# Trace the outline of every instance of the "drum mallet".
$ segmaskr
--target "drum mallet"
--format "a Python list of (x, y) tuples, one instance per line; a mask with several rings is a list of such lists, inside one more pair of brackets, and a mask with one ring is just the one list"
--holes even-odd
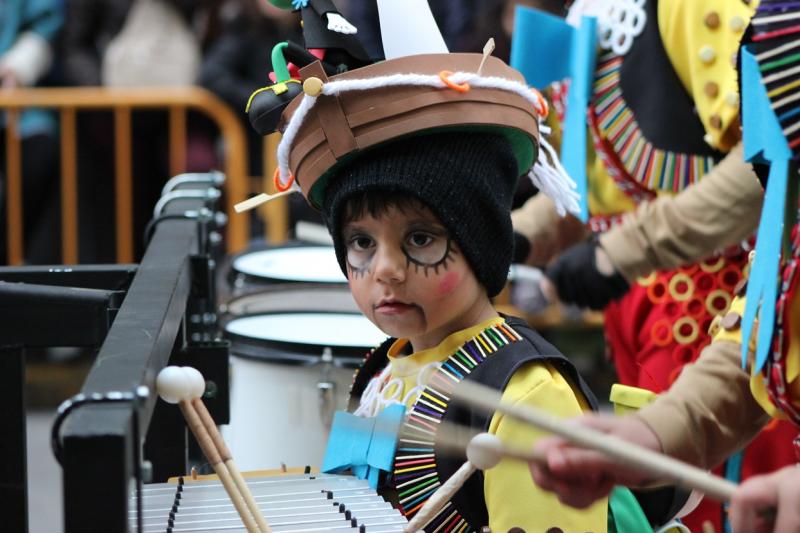
[(404, 529), (405, 533), (415, 533), (421, 530), (457, 492), (477, 469), (484, 470), (492, 468), (498, 464), (502, 458), (501, 454), (497, 453), (499, 438), (493, 435), (484, 433), (474, 436), (466, 447), (467, 461), (437, 489)]
[(231, 454), (211, 417), (201, 399), (205, 386), (205, 381), (200, 372), (190, 367), (169, 366), (164, 368), (157, 377), (156, 384), (159, 395), (165, 402), (178, 404), (189, 427), (218, 476), (249, 533), (272, 533), (255, 501), (243, 477), (234, 462)]
[[(525, 406), (503, 402), (501, 393), (491, 388), (464, 380), (456, 387), (451, 395), (460, 402), (487, 413), (499, 412), (559, 436), (575, 444), (601, 452), (620, 464), (634, 468), (675, 484), (684, 488), (701, 492), (718, 502), (728, 502), (737, 488), (737, 484), (681, 461), (584, 426), (569, 423), (548, 413), (530, 406)], [(539, 457), (519, 450), (514, 454), (515, 458), (532, 462), (543, 460)]]

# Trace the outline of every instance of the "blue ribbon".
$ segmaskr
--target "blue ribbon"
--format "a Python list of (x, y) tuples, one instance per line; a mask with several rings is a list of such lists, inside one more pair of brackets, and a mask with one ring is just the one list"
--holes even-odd
[(309, 0), (291, 0), (292, 5), (293, 9), (298, 10), (307, 7)]
[(528, 84), (541, 90), (552, 83), (567, 78), (571, 79), (567, 99), (567, 107), (563, 130), (561, 158), (566, 171), (577, 184), (577, 191), (580, 195), (580, 220), (588, 222), (587, 129), (587, 114), (592, 87), (592, 81), (596, 63), (596, 18), (583, 16), (579, 30), (575, 29), (560, 18), (528, 7), (518, 6), (516, 10), (510, 64), (524, 75)]
[(368, 418), (360, 417), (341, 411), (335, 413), (322, 467), (322, 471), (328, 473), (337, 473), (350, 469), (356, 478), (368, 480), (370, 487), (377, 488), (380, 471), (392, 471), (399, 432), (405, 418), (405, 405), (394, 404), (385, 408), (378, 416)]
[(742, 113), (744, 153), (746, 161), (771, 163), (757, 238), (755, 253), (746, 292), (746, 307), (742, 324), (742, 366), (746, 367), (749, 346), (756, 317), (759, 323), (754, 371), (760, 372), (770, 352), (775, 321), (782, 239), (784, 226), (789, 167), (791, 152), (778, 120), (771, 107), (765, 86), (762, 82), (757, 60), (749, 47), (742, 48)]

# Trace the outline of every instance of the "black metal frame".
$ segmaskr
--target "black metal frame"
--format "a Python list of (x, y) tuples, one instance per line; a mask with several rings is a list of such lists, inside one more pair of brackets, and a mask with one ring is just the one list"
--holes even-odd
[(27, 466), (25, 404), (25, 353), (23, 345), (0, 347), (0, 374), (3, 385), (0, 389), (0, 424), (5, 436), (0, 439), (0, 500), (0, 507), (3, 511), (3, 531), (28, 532)]
[(181, 216), (182, 212), (170, 209), (170, 213), (181, 213), (158, 224), (128, 291), (81, 391), (84, 396), (107, 396), (111, 393), (141, 391), (144, 386), (150, 391), (141, 401), (87, 404), (73, 410), (64, 421), (60, 437), (64, 496), (64, 529), (66, 533), (90, 531), (127, 532), (133, 481), (142, 482), (143, 466), (140, 461), (144, 431), (139, 434), (139, 428), (151, 428), (144, 448), (146, 463), (152, 463), (152, 477), (160, 480), (186, 471), (187, 433), (177, 409), (156, 400), (155, 379), (159, 371), (171, 361), (179, 360), (197, 367), (206, 378), (224, 386), (217, 388), (217, 397), (208, 401), (219, 423), (228, 420), (227, 382), (227, 344), (214, 342), (212, 333), (216, 328), (212, 315), (215, 308), (213, 279), (215, 265), (208, 235), (213, 229), (213, 217), (206, 216), (198, 203), (192, 216)]
[[(123, 267), (0, 267), (0, 406), (0, 427), (4, 427), (6, 437), (0, 440), (0, 505), (3, 511), (4, 530), (26, 532), (28, 528), (25, 374), (25, 347), (74, 346), (97, 347), (102, 343), (124, 296), (124, 291), (136, 267), (128, 265)], [(71, 283), (78, 287), (66, 287)], [(94, 288), (82, 288), (87, 285)]]

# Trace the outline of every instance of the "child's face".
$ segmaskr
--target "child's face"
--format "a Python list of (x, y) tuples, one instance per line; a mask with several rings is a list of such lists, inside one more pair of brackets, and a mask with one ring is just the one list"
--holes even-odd
[(346, 246), (348, 279), (354, 298), (362, 312), (385, 333), (394, 337), (410, 339), (413, 349), (417, 351), (435, 346), (451, 333), (471, 326), (486, 318), (485, 314), (493, 310), (484, 288), (479, 284), (467, 262), (445, 228), (428, 209), (421, 207), (401, 210), (391, 207), (377, 218), (368, 214), (343, 226), (343, 238)]

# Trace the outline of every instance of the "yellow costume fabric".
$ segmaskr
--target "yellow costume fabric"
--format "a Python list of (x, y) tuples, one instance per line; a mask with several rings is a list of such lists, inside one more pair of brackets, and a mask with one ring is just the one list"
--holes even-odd
[(748, 2), (723, 0), (680, 0), (658, 2), (658, 19), (661, 38), (674, 69), (695, 104), (700, 119), (707, 133), (706, 142), (715, 148), (725, 152), (733, 146), (739, 137), (738, 124), (739, 101), (735, 58), (741, 38), (757, 6), (757, 1)]
[[(494, 468), (484, 473), (484, 494), (490, 522), (489, 526), (494, 531), (507, 531), (513, 527), (520, 527), (528, 531), (546, 531), (554, 526), (568, 532), (606, 532), (607, 500), (603, 499), (586, 510), (577, 510), (561, 504), (553, 494), (542, 490), (534, 485), (526, 465), (518, 461), (503, 460)], [(585, 399), (552, 366), (541, 363), (531, 363), (522, 367), (512, 376), (503, 393), (503, 401), (528, 404), (563, 417), (575, 416), (588, 409)], [(415, 402), (419, 392), (411, 393), (429, 374), (432, 363), (443, 362), (462, 344), (486, 328), (504, 322), (498, 317), (450, 335), (436, 347), (408, 355), (401, 355), (408, 344), (408, 339), (399, 339), (388, 351), (391, 369), (386, 383), (384, 399), (402, 397), (409, 408)], [(533, 444), (544, 433), (495, 412), (490, 422), (489, 432), (497, 435), (504, 441), (526, 446)]]
[[(711, 146), (723, 152), (729, 151), (740, 138), (738, 117), (739, 101), (736, 66), (734, 62), (741, 38), (757, 6), (757, 1), (749, 2), (718, 0), (671, 0), (658, 2), (658, 22), (660, 35), (671, 64), (695, 105), (700, 119), (706, 131), (705, 141)], [(612, 215), (632, 211), (635, 207), (630, 198), (625, 195), (608, 175), (602, 162), (596, 159), (589, 163), (589, 206), (591, 215)], [(673, 195), (668, 191), (658, 190), (657, 195)]]

